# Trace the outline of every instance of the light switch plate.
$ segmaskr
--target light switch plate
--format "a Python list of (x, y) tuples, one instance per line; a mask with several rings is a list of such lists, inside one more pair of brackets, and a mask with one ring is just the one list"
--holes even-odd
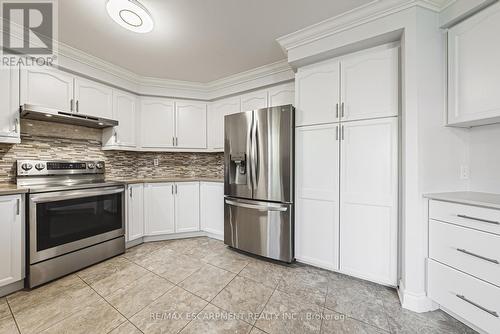
[(460, 179), (464, 180), (468, 180), (470, 176), (470, 170), (468, 165), (464, 165), (460, 166)]

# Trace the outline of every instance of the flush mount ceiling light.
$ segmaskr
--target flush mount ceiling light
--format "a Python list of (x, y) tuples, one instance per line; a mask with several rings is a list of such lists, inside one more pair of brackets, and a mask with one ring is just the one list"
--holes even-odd
[(139, 33), (146, 33), (152, 31), (154, 24), (151, 14), (143, 5), (136, 0), (108, 0), (106, 6), (108, 13), (113, 20), (121, 26), (131, 31)]

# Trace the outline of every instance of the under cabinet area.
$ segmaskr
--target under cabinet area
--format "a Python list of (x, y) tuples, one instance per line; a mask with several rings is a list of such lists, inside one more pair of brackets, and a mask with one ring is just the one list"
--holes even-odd
[(145, 237), (157, 239), (174, 237), (178, 235), (182, 236), (191, 233), (201, 233), (206, 232), (217, 238), (223, 238), (224, 211), (223, 202), (223, 182), (216, 182), (181, 181), (177, 182), (141, 183), (127, 185), (127, 201), (126, 208), (127, 214), (126, 235), (129, 242)]
[(450, 28), (448, 32), (448, 119), (447, 124), (451, 126), (469, 127), (496, 123), (500, 123), (500, 100), (498, 96), (498, 88), (500, 84), (500, 43), (497, 42), (500, 29), (500, 3), (497, 3)]
[(25, 246), (24, 242), (25, 236), (23, 195), (13, 195), (9, 196), (0, 196), (0, 224), (2, 233), (0, 233), (0, 287), (23, 280), (25, 271), (24, 267), (25, 261), (24, 256), (25, 252), (24, 248)]

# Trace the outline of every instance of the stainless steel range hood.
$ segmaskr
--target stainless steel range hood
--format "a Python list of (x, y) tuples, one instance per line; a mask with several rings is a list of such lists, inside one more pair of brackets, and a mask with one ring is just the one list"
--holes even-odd
[(21, 106), (20, 114), (23, 119), (39, 120), (43, 121), (76, 125), (100, 129), (117, 126), (119, 122), (115, 120), (106, 119), (77, 113), (74, 113), (33, 105), (26, 104)]

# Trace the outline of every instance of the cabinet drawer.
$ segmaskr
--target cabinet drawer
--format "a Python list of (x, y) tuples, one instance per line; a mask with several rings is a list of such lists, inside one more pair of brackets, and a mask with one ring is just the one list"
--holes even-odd
[(428, 293), (429, 297), (446, 309), (465, 319), (472, 324), (489, 333), (499, 333), (500, 327), (500, 288), (494, 286), (490, 284), (436, 262), (432, 260), (428, 260), (428, 270), (429, 274), (428, 283)]
[(500, 237), (492, 234), (466, 228), (446, 223), (430, 220), (429, 233), (429, 248), (430, 258), (434, 259), (496, 285), (500, 287), (500, 246)]
[(500, 235), (500, 210), (453, 203), (433, 200), (431, 200), (429, 204), (429, 218), (441, 221), (443, 221), (468, 227)]

